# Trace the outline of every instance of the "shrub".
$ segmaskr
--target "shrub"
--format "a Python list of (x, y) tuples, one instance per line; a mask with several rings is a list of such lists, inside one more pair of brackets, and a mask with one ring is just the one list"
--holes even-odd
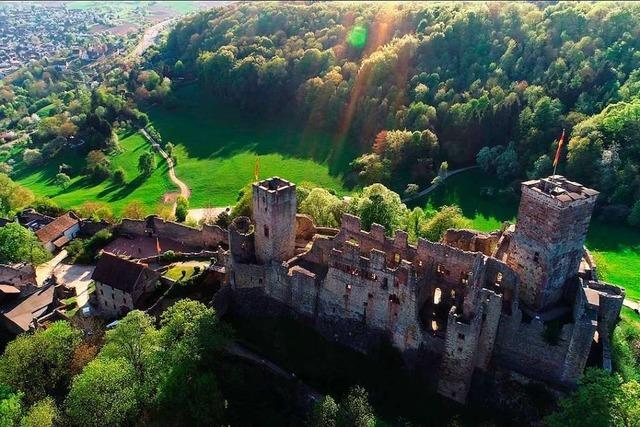
[(124, 169), (120, 167), (115, 170), (113, 174), (113, 180), (115, 184), (120, 185), (124, 185), (126, 182), (126, 175)]
[(175, 215), (178, 221), (180, 222), (184, 222), (188, 214), (189, 205), (188, 200), (184, 197), (179, 195), (176, 201), (176, 206)]

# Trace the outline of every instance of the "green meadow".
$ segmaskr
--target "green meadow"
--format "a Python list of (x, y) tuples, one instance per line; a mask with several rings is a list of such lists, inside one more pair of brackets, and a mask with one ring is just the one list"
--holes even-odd
[[(483, 231), (492, 231), (500, 228), (504, 221), (515, 222), (519, 200), (518, 195), (497, 191), (503, 186), (493, 177), (488, 176), (477, 168), (451, 177), (440, 187), (422, 199), (412, 203), (429, 209), (445, 205), (458, 205), (464, 214), (471, 222), (472, 228)], [(640, 229), (623, 225), (607, 224), (592, 219), (586, 244), (594, 256), (600, 276), (604, 280), (625, 287), (628, 296), (636, 300), (640, 300)]]
[[(85, 166), (85, 156), (72, 152), (66, 152), (41, 166), (27, 167), (22, 163), (18, 163), (13, 179), (32, 190), (37, 195), (50, 197), (61, 206), (67, 208), (77, 207), (86, 201), (98, 201), (110, 203), (115, 213), (119, 213), (126, 204), (133, 200), (139, 200), (150, 209), (154, 209), (158, 203), (162, 201), (164, 193), (175, 190), (168, 177), (168, 168), (162, 156), (156, 155), (158, 167), (149, 178), (145, 179), (138, 171), (137, 167), (139, 155), (150, 149), (149, 143), (138, 133), (134, 133), (123, 138), (119, 142), (122, 152), (111, 156), (110, 161), (114, 168), (121, 167), (125, 170), (127, 182), (124, 186), (116, 186), (110, 179), (97, 183), (85, 176), (80, 176), (79, 171)], [(72, 177), (71, 184), (65, 190), (55, 184), (55, 177), (62, 162), (72, 167)]]
[(253, 180), (257, 161), (259, 165), (259, 177), (263, 178), (276, 175), (297, 183), (305, 181), (336, 190), (337, 194), (343, 194), (348, 190), (343, 185), (342, 174), (347, 168), (349, 160), (354, 157), (350, 147), (335, 143), (332, 135), (306, 130), (304, 125), (287, 119), (285, 112), (279, 120), (273, 120), (261, 114), (243, 111), (225, 105), (214, 97), (201, 93), (198, 86), (190, 85), (174, 90), (175, 97), (181, 101), (176, 107), (156, 106), (147, 111), (152, 124), (161, 134), (164, 142), (171, 141), (176, 147), (177, 164), (176, 173), (192, 190), (190, 207), (227, 206), (236, 203), (238, 191)]

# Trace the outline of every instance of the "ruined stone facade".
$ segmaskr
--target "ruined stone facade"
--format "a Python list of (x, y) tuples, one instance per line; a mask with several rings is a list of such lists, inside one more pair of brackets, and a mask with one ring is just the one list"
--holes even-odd
[(588, 223), (597, 193), (558, 176), (524, 183), (518, 224), (505, 231), (487, 234), (463, 230), (449, 230), (441, 243), (420, 239), (415, 246), (408, 243), (406, 232), (398, 231), (393, 238), (386, 236), (383, 226), (373, 224), (370, 231), (361, 230), (360, 218), (345, 214), (339, 230), (316, 228), (304, 217), (296, 217), (295, 185), (277, 177), (253, 185), (254, 224), (249, 218), (237, 217), (229, 228), (228, 285), (234, 298), (242, 304), (253, 304), (251, 309), (264, 315), (268, 305), (274, 305), (311, 321), (323, 333), (347, 345), (366, 352), (373, 336), (387, 338), (416, 370), (428, 365), (436, 376), (438, 393), (464, 403), (470, 390), (474, 373), (500, 367), (556, 384), (574, 385), (584, 369), (597, 331), (605, 352), (624, 298), (624, 290), (598, 282), (593, 270), (581, 262)]

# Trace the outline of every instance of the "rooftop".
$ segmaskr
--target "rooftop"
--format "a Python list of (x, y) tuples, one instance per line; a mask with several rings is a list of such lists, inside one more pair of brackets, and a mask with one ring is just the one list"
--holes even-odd
[(541, 194), (557, 200), (561, 202), (568, 202), (597, 197), (598, 191), (585, 187), (578, 183), (570, 181), (563, 176), (559, 175), (553, 175), (545, 178), (523, 182), (521, 186), (529, 188)]
[(77, 217), (71, 213), (66, 213), (48, 224), (39, 229), (35, 232), (40, 241), (47, 243), (59, 238), (64, 232), (75, 225), (79, 222)]
[(33, 320), (38, 318), (48, 310), (49, 306), (53, 303), (54, 293), (54, 286), (50, 285), (44, 288), (40, 288), (26, 297), (6, 304), (0, 308), (3, 316), (14, 324), (23, 331), (28, 331)]
[(123, 258), (108, 252), (103, 252), (98, 261), (92, 276), (92, 279), (116, 289), (120, 289), (124, 292), (131, 292), (134, 288), (143, 272), (148, 269), (148, 265)]

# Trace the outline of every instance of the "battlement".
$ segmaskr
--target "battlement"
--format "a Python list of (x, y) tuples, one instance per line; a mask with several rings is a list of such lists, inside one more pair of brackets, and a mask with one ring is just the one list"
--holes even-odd
[(273, 194), (276, 193), (283, 193), (295, 189), (295, 184), (283, 179), (276, 176), (257, 182), (253, 184), (254, 188)]
[(576, 202), (595, 201), (599, 193), (598, 191), (585, 187), (578, 183), (570, 181), (560, 175), (554, 175), (545, 178), (523, 182), (522, 187), (523, 194), (526, 192), (531, 196), (541, 200), (545, 200), (550, 204), (560, 208), (572, 205)]

